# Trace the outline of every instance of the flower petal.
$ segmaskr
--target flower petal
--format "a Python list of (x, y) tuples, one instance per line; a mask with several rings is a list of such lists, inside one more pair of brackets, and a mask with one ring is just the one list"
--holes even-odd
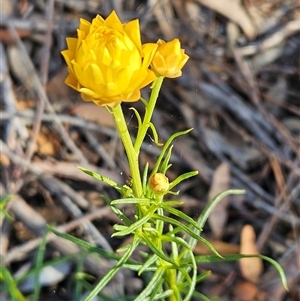
[[(158, 44), (150, 43), (143, 45), (141, 43), (141, 37), (139, 23), (138, 19), (131, 21), (126, 24), (122, 24), (115, 11), (111, 11), (113, 12), (105, 19), (98, 15), (93, 19), (91, 23), (84, 19), (80, 19), (80, 25), (77, 31), (77, 38), (67, 38), (67, 49), (61, 52), (68, 66), (69, 75), (66, 80), (66, 84), (80, 92), (84, 100), (94, 102), (98, 105), (108, 105), (112, 107), (123, 101), (128, 102), (136, 101), (140, 99), (140, 90), (144, 87), (152, 82), (156, 77), (155, 73), (149, 68), (157, 48)], [(182, 62), (178, 59), (177, 66)]]

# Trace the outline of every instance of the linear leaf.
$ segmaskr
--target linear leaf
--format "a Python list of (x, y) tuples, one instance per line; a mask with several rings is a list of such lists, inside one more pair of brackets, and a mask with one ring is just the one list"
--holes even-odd
[(161, 152), (156, 162), (152, 172), (151, 175), (152, 175), (157, 172), (163, 158), (167, 149), (168, 149), (173, 140), (178, 137), (186, 134), (190, 132), (193, 129), (189, 129), (185, 131), (178, 132), (170, 136), (166, 143), (165, 143)]
[(80, 166), (78, 166), (76, 167), (85, 173), (100, 181), (105, 183), (114, 188), (120, 193), (123, 194), (123, 187), (113, 180), (109, 178), (99, 174), (98, 173), (85, 168)]
[(169, 189), (171, 189), (177, 185), (181, 182), (185, 180), (194, 176), (198, 175), (199, 172), (197, 171), (192, 171), (185, 173), (176, 178), (175, 180), (170, 183)]
[(176, 225), (197, 241), (199, 241), (205, 244), (213, 253), (221, 258), (223, 257), (218, 253), (210, 242), (205, 239), (194, 232), (189, 228), (180, 222), (172, 218), (164, 216), (161, 216), (154, 213), (152, 218), (156, 218), (164, 221), (168, 223)]
[(151, 121), (149, 124), (150, 129), (151, 128), (153, 136), (153, 139), (156, 145), (158, 146), (162, 146), (163, 144), (159, 142), (158, 138), (158, 134), (156, 129), (153, 123)]
[(154, 243), (144, 234), (143, 234), (139, 236), (145, 241), (147, 245), (153, 252), (154, 253), (159, 257), (165, 261), (170, 263), (176, 267), (179, 268), (179, 265), (173, 260), (166, 255), (160, 250), (156, 247)]
[(202, 230), (197, 223), (197, 222), (187, 215), (185, 214), (181, 211), (177, 209), (167, 206), (163, 203), (161, 204), (161, 208), (162, 208), (167, 211), (176, 216), (179, 217), (187, 222), (192, 225), (200, 231), (202, 231)]
[(244, 258), (248, 258), (257, 257), (262, 259), (268, 262), (274, 266), (274, 267), (278, 272), (280, 276), (283, 286), (287, 291), (288, 289), (287, 280), (284, 271), (278, 262), (271, 258), (264, 255), (257, 254), (255, 255), (237, 254), (233, 254), (231, 255), (225, 255), (224, 254), (223, 259), (219, 258), (214, 255), (209, 255), (195, 256), (195, 260), (198, 262), (216, 262), (235, 261)]
[[(134, 233), (136, 229), (141, 227), (151, 218), (151, 214), (149, 213), (142, 218), (125, 229), (115, 233), (113, 233), (112, 237), (116, 237), (125, 236)], [(118, 226), (120, 225), (115, 225)]]
[(127, 261), (134, 251), (138, 245), (141, 239), (136, 236), (135, 236), (131, 244), (131, 248), (128, 249), (126, 253), (122, 256), (113, 268), (107, 272), (107, 273), (99, 282), (96, 286), (89, 294), (84, 300), (85, 301), (91, 301), (106, 285), (116, 274), (122, 267), (125, 262)]
[(136, 301), (145, 301), (146, 299), (152, 292), (153, 291), (158, 288), (162, 285), (163, 277), (164, 273), (165, 273), (164, 269), (160, 268), (158, 268), (150, 281), (147, 286), (135, 300)]
[(110, 205), (130, 204), (149, 204), (151, 200), (147, 198), (121, 198), (123, 199), (118, 199), (111, 201)]

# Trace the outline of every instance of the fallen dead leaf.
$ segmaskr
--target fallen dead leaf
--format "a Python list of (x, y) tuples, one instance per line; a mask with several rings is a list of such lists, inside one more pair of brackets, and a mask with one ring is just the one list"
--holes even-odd
[[(227, 221), (228, 215), (227, 209), (229, 204), (229, 198), (225, 197), (216, 205), (214, 209), (211, 213), (208, 218), (208, 222), (215, 237), (215, 238), (220, 239), (223, 233), (224, 227)], [(209, 201), (213, 199), (216, 195), (229, 188), (230, 178), (230, 174), (229, 165), (225, 162), (218, 166), (213, 176), (212, 183), (208, 196), (209, 197)]]
[(221, 14), (239, 25), (242, 29), (247, 38), (251, 40), (255, 38), (257, 30), (253, 22), (247, 13), (241, 2), (236, 0), (196, 0), (201, 4), (210, 8), (220, 14)]
[[(239, 260), (240, 270), (244, 278), (254, 283), (257, 283), (261, 274), (263, 270), (263, 264), (261, 258), (244, 258)], [(254, 229), (251, 225), (245, 225), (241, 231), (240, 254), (250, 255), (254, 255), (259, 254), (258, 250), (256, 246), (256, 237)]]

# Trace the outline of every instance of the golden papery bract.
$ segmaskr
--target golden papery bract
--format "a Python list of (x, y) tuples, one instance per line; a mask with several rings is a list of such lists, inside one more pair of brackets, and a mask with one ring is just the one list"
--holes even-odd
[(169, 78), (175, 78), (181, 76), (182, 72), (181, 70), (189, 58), (189, 56), (185, 54), (185, 50), (181, 48), (180, 42), (177, 38), (169, 42), (166, 42), (162, 40), (158, 40), (157, 43), (158, 47), (151, 63), (151, 68), (157, 75), (162, 76)]
[(161, 194), (168, 191), (169, 187), (169, 180), (164, 174), (160, 173), (156, 173), (152, 175), (149, 180), (149, 186), (152, 191), (156, 194)]
[(80, 26), (77, 32), (77, 38), (67, 38), (67, 49), (61, 52), (68, 66), (69, 74), (65, 82), (68, 85), (81, 93), (83, 99), (87, 101), (92, 101), (100, 106), (107, 105), (113, 107), (122, 102), (133, 102), (140, 99), (140, 89), (153, 82), (156, 76), (149, 68), (151, 62), (158, 45), (153, 43), (141, 44), (139, 23), (137, 19), (123, 25), (114, 11), (104, 20), (99, 14), (93, 19), (91, 23), (84, 19), (80, 19)]

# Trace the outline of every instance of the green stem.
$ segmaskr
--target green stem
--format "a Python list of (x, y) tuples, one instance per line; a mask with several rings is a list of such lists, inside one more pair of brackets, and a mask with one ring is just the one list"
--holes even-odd
[(112, 109), (113, 114), (118, 131), (126, 152), (130, 168), (132, 180), (133, 185), (132, 186), (133, 192), (135, 197), (141, 197), (143, 193), (142, 187), (141, 178), (139, 167), (138, 153), (133, 146), (133, 145), (124, 116), (122, 109), (120, 104)]
[[(176, 270), (172, 269), (167, 271), (166, 275), (168, 279), (167, 280), (170, 288), (174, 290), (176, 290)], [(169, 298), (169, 301), (177, 301), (177, 299), (176, 294), (172, 294)]]
[(137, 154), (139, 154), (141, 146), (143, 142), (148, 129), (149, 129), (150, 123), (156, 103), (158, 96), (164, 77), (161, 76), (157, 78), (153, 84), (153, 86), (150, 98), (148, 103), (146, 107), (145, 115), (141, 126), (139, 127), (137, 136), (134, 144), (134, 148)]
[[(168, 287), (173, 290), (177, 289), (176, 288), (176, 283), (177, 275), (176, 270), (172, 269), (168, 269), (170, 270), (166, 270), (165, 275), (166, 282), (168, 283)], [(158, 238), (161, 238), (164, 228), (164, 222), (161, 220), (156, 220), (156, 227)], [(161, 239), (158, 239), (160, 240), (156, 242), (158, 249), (159, 249), (163, 252), (164, 252)], [(169, 301), (176, 301), (177, 299), (176, 294), (177, 293), (173, 294), (169, 297)], [(158, 208), (157, 213), (162, 216), (164, 216), (164, 212), (162, 208)], [(161, 259), (161, 265), (163, 266), (167, 264), (164, 260)], [(160, 201), (163, 201), (163, 197), (162, 197)], [(172, 259), (176, 260), (176, 257)]]

